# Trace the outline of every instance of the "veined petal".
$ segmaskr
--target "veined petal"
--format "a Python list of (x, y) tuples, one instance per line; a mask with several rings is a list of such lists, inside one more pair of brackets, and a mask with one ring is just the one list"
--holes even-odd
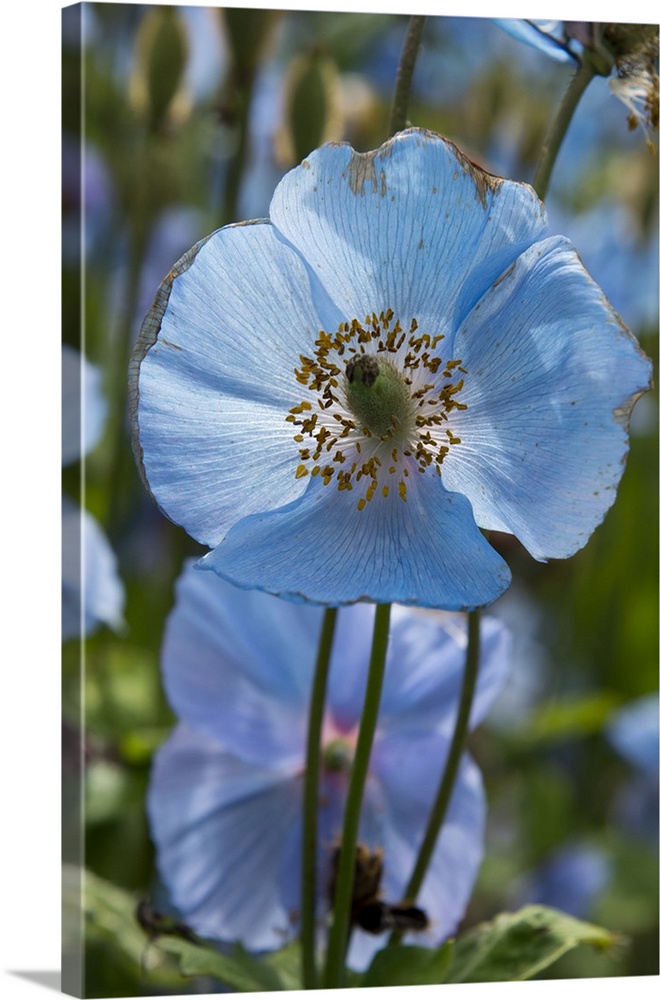
[(215, 739), (242, 760), (267, 768), (303, 765), (307, 704), (321, 623), (321, 609), (284, 602), (263, 593), (236, 588), (214, 574), (203, 573), (190, 562), (176, 584), (176, 605), (167, 622), (162, 654), (164, 682), (171, 705), (180, 718)]
[(184, 920), (202, 936), (218, 940), (241, 941), (246, 948), (257, 950), (279, 947), (290, 930), (290, 917), (281, 904), (276, 875), (281, 859), (282, 845), (300, 810), (300, 785), (291, 775), (253, 767), (232, 756), (208, 738), (180, 725), (156, 756), (148, 800), (151, 829), (158, 851), (158, 867)]
[(467, 159), (453, 144), (432, 133), (412, 128), (393, 137), (377, 150), (362, 154), (345, 144), (328, 144), (317, 150), (282, 179), (273, 196), (270, 213), (274, 225), (297, 248), (347, 320), (391, 308), (404, 326), (415, 316), (423, 329), (448, 336), (469, 306), (481, 296), (492, 280), (545, 231), (545, 212), (534, 191), (526, 185), (493, 177)]
[(472, 504), (477, 522), (484, 528), (513, 532), (536, 559), (569, 556), (583, 546), (614, 500), (628, 448), (627, 425), (634, 401), (650, 384), (650, 363), (583, 267), (572, 245), (560, 236), (533, 245), (491, 288), (468, 316), (456, 335), (455, 348), (468, 372), (460, 399), (468, 408), (452, 414), (451, 427), (462, 443), (451, 450), (442, 468), (445, 487), (465, 494)]
[(467, 609), (493, 602), (510, 583), (510, 570), (477, 529), (469, 504), (462, 495), (447, 493), (435, 472), (411, 478), (407, 501), (378, 495), (361, 510), (357, 510), (351, 492), (325, 486), (315, 477), (301, 499), (276, 511), (244, 518), (230, 532), (224, 542), (201, 560), (200, 565), (215, 571), (237, 586), (258, 587), (287, 598), (331, 605), (367, 601), (443, 607), (452, 610)]
[(224, 227), (190, 251), (175, 267), (163, 284), (142, 328), (139, 345), (131, 365), (131, 388), (136, 457), (149, 487), (165, 513), (203, 543), (215, 546), (238, 516), (283, 505), (299, 495), (303, 487), (293, 474), (299, 457), (285, 414), (301, 398), (293, 372), (303, 351), (316, 340), (320, 327), (306, 270), (298, 255), (281, 241), (270, 224), (265, 223)]
[[(387, 666), (379, 718), (379, 732), (383, 739), (408, 733), (412, 738), (436, 728), (450, 738), (454, 728), (467, 651), (467, 623), (464, 616), (408, 608), (393, 607)], [(510, 633), (496, 618), (484, 617), (480, 623), (480, 668), (470, 718), (470, 729), (475, 728), (484, 719), (494, 700), (502, 689), (509, 673)]]

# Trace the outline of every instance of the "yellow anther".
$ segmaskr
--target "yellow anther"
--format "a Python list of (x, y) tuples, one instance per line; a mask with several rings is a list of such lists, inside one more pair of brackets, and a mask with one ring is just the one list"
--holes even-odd
[[(295, 471), (295, 478), (319, 475), (326, 486), (334, 479), (339, 490), (352, 490), (356, 481), (366, 478), (367, 488), (357, 505), (361, 511), (378, 491), (378, 468), (386, 469), (389, 476), (399, 476), (398, 491), (401, 499), (407, 500), (406, 478), (433, 466), (440, 475), (443, 460), (452, 446), (461, 444), (461, 439), (446, 427), (453, 410), (467, 410), (467, 404), (458, 401), (466, 381), (457, 374), (467, 374), (460, 359), (443, 360), (436, 352), (445, 335), (421, 330), (415, 317), (405, 330), (391, 309), (368, 313), (362, 323), (356, 319), (342, 321), (334, 333), (319, 331), (312, 356), (301, 354), (294, 374), (299, 384), (306, 387), (308, 398), (290, 409), (284, 419), (295, 426), (294, 440), (299, 447), (300, 462)], [(345, 383), (345, 360), (367, 355), (382, 357), (383, 352), (390, 352), (386, 363), (398, 371), (404, 395), (409, 394), (411, 413), (393, 416), (387, 433), (365, 426), (365, 417), (355, 418), (355, 401), (347, 397)], [(391, 483), (380, 487), (383, 498), (390, 495)], [(446, 429), (441, 443), (438, 439), (440, 428)], [(331, 465), (321, 465), (322, 455)], [(387, 447), (393, 440), (397, 441), (397, 447)], [(404, 357), (398, 352), (403, 346)]]

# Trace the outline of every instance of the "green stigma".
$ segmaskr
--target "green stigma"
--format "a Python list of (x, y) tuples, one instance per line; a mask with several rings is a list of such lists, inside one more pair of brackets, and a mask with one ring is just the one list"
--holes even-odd
[(381, 438), (407, 432), (413, 418), (409, 386), (393, 363), (370, 354), (358, 354), (347, 362), (345, 371), (346, 379), (345, 391), (347, 405), (358, 421), (374, 435)]

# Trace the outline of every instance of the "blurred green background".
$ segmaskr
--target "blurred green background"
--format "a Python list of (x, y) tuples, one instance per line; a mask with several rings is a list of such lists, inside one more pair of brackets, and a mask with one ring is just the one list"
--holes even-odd
[[(160, 515), (136, 477), (126, 419), (126, 368), (141, 320), (167, 270), (193, 243), (224, 223), (267, 215), (270, 196), (280, 176), (322, 141), (344, 138), (363, 151), (385, 139), (389, 104), (407, 19), (403, 16), (100, 4), (87, 4), (64, 11), (63, 44), (63, 338), (100, 369), (108, 414), (102, 439), (85, 460), (84, 507), (98, 520), (114, 552), (125, 593), (124, 628), (116, 631), (102, 624), (83, 640), (68, 639), (63, 646), (65, 861), (77, 860), (75, 805), (79, 747), (84, 755), (84, 858), (89, 870), (140, 900), (155, 892), (153, 857), (143, 806), (151, 756), (174, 721), (160, 689), (159, 646), (182, 560), (203, 550)], [(541, 894), (544, 867), (568, 850), (580, 860), (564, 891), (582, 887), (581, 915), (628, 937), (628, 945), (604, 956), (582, 948), (545, 974), (561, 978), (656, 974), (658, 970), (657, 776), (647, 784), (607, 739), (606, 727), (621, 706), (658, 688), (658, 472), (656, 393), (645, 396), (633, 419), (630, 456), (616, 504), (584, 550), (570, 560), (538, 565), (508, 536), (495, 539), (513, 569), (514, 586), (493, 610), (515, 629), (515, 653), (510, 687), (471, 745), (483, 771), (490, 804), (487, 855), (464, 926)], [(640, 132), (627, 130), (626, 111), (599, 77), (587, 92), (568, 133), (547, 203), (551, 229), (572, 237), (586, 265), (657, 365), (658, 167)], [(511, 39), (490, 20), (429, 17), (415, 74), (410, 123), (442, 132), (493, 173), (530, 182), (545, 131), (571, 71)], [(214, 984), (183, 981), (129, 921), (90, 925), (85, 989), (88, 996), (121, 996), (210, 991)], [(63, 470), (64, 493), (81, 503), (82, 467), (79, 462)]]

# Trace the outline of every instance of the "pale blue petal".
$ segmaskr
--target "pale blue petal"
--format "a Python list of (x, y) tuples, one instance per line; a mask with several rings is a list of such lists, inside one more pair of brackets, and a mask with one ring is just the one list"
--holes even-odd
[(236, 585), (263, 589), (289, 599), (336, 605), (364, 600), (379, 603), (397, 602), (459, 610), (487, 604), (498, 598), (510, 582), (510, 570), (477, 529), (469, 505), (463, 496), (447, 493), (436, 473), (411, 477), (406, 503), (395, 497), (382, 497), (380, 493), (359, 512), (349, 491), (338, 491), (333, 484), (324, 487), (319, 478), (313, 478), (304, 497), (278, 511), (244, 518), (229, 534), (223, 543), (202, 559), (200, 565), (214, 570)]
[(579, 61), (578, 56), (573, 53), (563, 39), (563, 21), (533, 21), (517, 19), (494, 18), (494, 22), (511, 36), (533, 47), (557, 61), (576, 65)]
[(517, 255), (545, 232), (544, 210), (533, 190), (525, 185), (493, 178), (471, 163), (453, 144), (432, 133), (417, 129), (400, 133), (377, 150), (366, 154), (355, 153), (346, 143), (322, 146), (282, 179), (273, 196), (270, 215), (275, 226), (299, 251), (345, 318), (363, 320), (365, 315), (391, 308), (404, 327), (415, 317), (424, 329), (449, 336), (466, 310)]
[(442, 467), (445, 486), (468, 496), (480, 527), (514, 533), (535, 558), (567, 557), (583, 546), (614, 500), (628, 446), (627, 427), (633, 400), (650, 385), (650, 363), (582, 266), (572, 244), (560, 236), (535, 244), (495, 283), (466, 319), (456, 337), (455, 350), (468, 372), (460, 399), (468, 409), (451, 413), (451, 428), (462, 444), (452, 447)]
[(283, 845), (300, 811), (300, 782), (289, 773), (255, 768), (238, 760), (209, 739), (180, 725), (156, 756), (148, 800), (151, 829), (157, 849), (158, 868), (175, 905), (187, 923), (202, 936), (218, 940), (239, 941), (250, 950), (280, 948), (290, 931), (291, 917), (282, 904), (278, 888), (278, 875)]
[[(165, 512), (198, 540), (215, 546), (238, 517), (284, 505), (299, 495), (304, 487), (293, 475), (300, 457), (285, 415), (290, 407), (300, 402), (300, 387), (294, 376), (300, 353), (310, 349), (321, 327), (312, 302), (306, 270), (299, 257), (278, 238), (271, 225), (264, 223), (225, 227), (184, 256), (162, 287), (142, 330), (140, 346), (132, 367), (133, 408), (137, 407), (139, 443), (135, 449), (152, 493)], [(137, 362), (143, 353), (137, 385)]]
[(164, 681), (169, 700), (178, 717), (215, 739), (244, 760), (264, 767), (303, 766), (308, 698), (315, 661), (322, 614), (319, 608), (293, 604), (260, 592), (236, 588), (214, 574), (203, 572), (189, 564), (177, 582), (175, 607), (168, 620), (162, 654)]

